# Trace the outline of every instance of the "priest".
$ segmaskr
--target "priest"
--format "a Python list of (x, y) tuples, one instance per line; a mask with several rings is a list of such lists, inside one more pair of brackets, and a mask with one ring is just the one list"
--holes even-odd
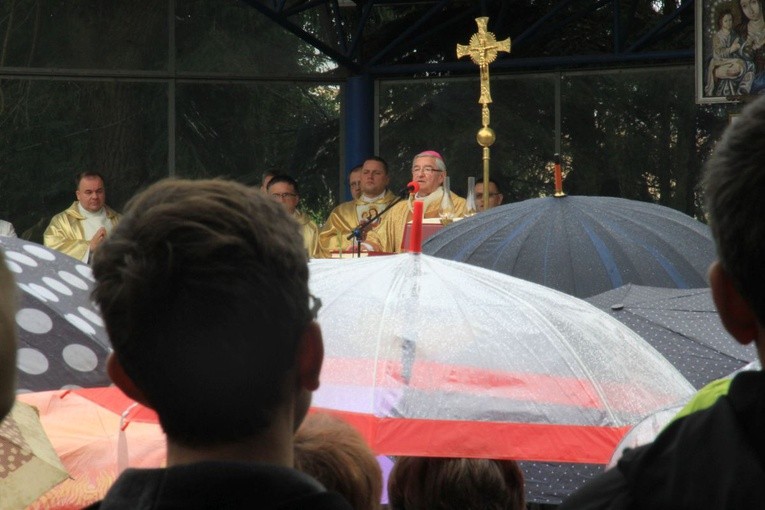
[[(404, 201), (397, 204), (382, 217), (379, 227), (368, 233), (366, 240), (363, 247), (369, 251), (398, 252), (402, 251), (402, 240), (406, 225), (412, 219), (411, 206), (411, 200), (422, 200), (424, 204), (424, 218), (439, 218), (439, 210), (444, 193), (443, 184), (447, 171), (444, 160), (438, 152), (429, 150), (417, 154), (412, 160), (412, 181), (419, 183), (419, 191), (408, 201)], [(466, 206), (466, 200), (450, 192), (455, 217), (464, 217)]]
[[(366, 223), (395, 199), (395, 195), (387, 189), (389, 182), (388, 165), (383, 158), (376, 156), (371, 156), (364, 161), (360, 172), (361, 194), (358, 198), (338, 205), (330, 214), (319, 235), (319, 243), (324, 253), (330, 253), (334, 251), (343, 251), (352, 248), (353, 240), (346, 239), (358, 225)], [(379, 218), (365, 229), (362, 239), (366, 236), (367, 232), (378, 227), (380, 223)]]
[(284, 174), (277, 174), (272, 177), (266, 186), (268, 195), (274, 200), (281, 203), (293, 218), (298, 222), (303, 238), (307, 256), (310, 258), (322, 258), (325, 256), (318, 243), (318, 235), (319, 231), (317, 226), (309, 216), (297, 209), (300, 199), (298, 183), (295, 179), (288, 175)]
[(76, 175), (76, 201), (64, 211), (54, 216), (44, 233), (44, 245), (48, 247), (62, 252), (87, 264), (100, 245), (118, 223), (121, 216), (105, 204), (105, 188), (103, 176), (98, 172), (86, 171)]

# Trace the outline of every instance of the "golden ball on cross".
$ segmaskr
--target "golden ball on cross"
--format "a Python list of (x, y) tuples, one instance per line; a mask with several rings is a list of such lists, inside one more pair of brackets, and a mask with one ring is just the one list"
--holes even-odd
[(493, 130), (489, 126), (484, 126), (479, 130), (477, 134), (476, 139), (479, 145), (483, 147), (488, 147), (492, 145), (496, 140), (496, 136)]

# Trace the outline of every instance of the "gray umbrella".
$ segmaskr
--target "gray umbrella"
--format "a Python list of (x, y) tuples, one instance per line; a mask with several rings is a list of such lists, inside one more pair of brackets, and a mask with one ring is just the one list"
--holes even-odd
[(455, 222), (426, 241), (423, 246), (423, 253), (487, 268), (550, 287), (581, 298), (585, 298), (631, 283), (648, 286), (676, 288), (698, 288), (706, 286), (706, 271), (715, 257), (714, 244), (707, 226), (676, 210), (650, 203), (607, 197), (566, 196), (539, 198), (501, 206), (467, 219)]
[(25, 240), (0, 236), (0, 248), (5, 252), (6, 264), (13, 274), (19, 289), (19, 304), (16, 319), (19, 335), (17, 385), (19, 391), (41, 391), (65, 388), (108, 386), (110, 382), (106, 372), (106, 359), (109, 352), (109, 341), (100, 313), (90, 299), (93, 281), (90, 267), (64, 254)]
[(708, 288), (685, 290), (647, 287), (630, 284), (586, 299), (592, 304), (608, 313), (639, 334), (681, 372), (696, 388), (700, 388), (710, 381), (724, 377), (757, 359), (757, 353), (753, 344), (744, 346), (735, 341), (723, 327)]

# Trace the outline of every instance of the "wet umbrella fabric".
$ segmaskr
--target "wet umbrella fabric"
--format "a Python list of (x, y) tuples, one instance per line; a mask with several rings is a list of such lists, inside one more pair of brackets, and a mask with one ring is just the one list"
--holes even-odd
[(31, 503), (27, 510), (70, 510), (79, 509), (103, 498), (109, 488), (123, 470), (129, 467), (142, 468), (158, 468), (166, 464), (166, 445), (165, 438), (155, 413), (129, 399), (116, 386), (69, 390), (59, 390), (20, 394), (18, 399), (39, 409), (41, 422), (52, 444), (69, 473), (70, 477)]
[(406, 254), (344, 261), (316, 260), (309, 263), (311, 292), (324, 302), (318, 317), (324, 334), (326, 355), (320, 388), (314, 395), (313, 406), (335, 413), (354, 424), (378, 454), (502, 458), (523, 460), (533, 482), (529, 485), (529, 501), (558, 501), (606, 464), (620, 437), (643, 416), (689, 395), (694, 389), (661, 355), (633, 332), (585, 302), (554, 290), (481, 268), (422, 255)]
[(18, 376), (17, 388), (21, 391), (41, 391), (64, 388), (104, 386), (110, 384), (105, 368), (109, 347), (108, 337), (99, 312), (89, 297), (94, 283), (91, 268), (66, 255), (25, 240), (0, 236), (0, 247), (5, 253), (7, 267), (11, 270), (19, 289), (19, 307), (16, 315), (19, 337), (19, 344), (17, 356)]
[(759, 371), (763, 369), (760, 360), (754, 360), (725, 377), (712, 381), (686, 400), (675, 406), (650, 414), (634, 426), (621, 440), (607, 466), (609, 468), (615, 466), (626, 449), (640, 446), (654, 441), (660, 432), (672, 422), (695, 412), (711, 407), (717, 399), (727, 394), (732, 380), (738, 373), (746, 371)]
[(754, 344), (741, 345), (726, 331), (721, 322), (708, 288), (684, 290), (627, 285), (586, 299), (591, 303), (620, 321), (636, 332), (668, 359), (697, 389), (711, 381), (724, 377), (757, 359), (757, 353)]
[(651, 203), (608, 197), (567, 196), (538, 198), (501, 206), (452, 224), (426, 241), (423, 246), (423, 253), (487, 268), (550, 287), (581, 298), (586, 298), (631, 283), (647, 286), (677, 288), (699, 288), (707, 286), (706, 272), (715, 255), (714, 244), (707, 226), (678, 211)]
[(45, 433), (36, 410), (32, 406), (17, 401), (9, 415), (0, 422), (0, 508), (7, 509), (25, 508), (42, 494), (66, 479), (68, 474)]

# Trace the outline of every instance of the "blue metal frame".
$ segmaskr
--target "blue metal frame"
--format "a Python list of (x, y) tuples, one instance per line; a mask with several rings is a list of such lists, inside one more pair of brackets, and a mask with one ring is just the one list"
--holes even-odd
[[(241, 0), (332, 59), (350, 75), (369, 74), (383, 76), (405, 69), (409, 72), (452, 72), (473, 69), (470, 65), (454, 66), (456, 60), (449, 62), (408, 65), (402, 69), (397, 61), (399, 57), (436, 34), (487, 12), (489, 3), (498, 8), (499, 16), (490, 22), (496, 33), (499, 27), (506, 26), (506, 22), (512, 11), (513, 0), (474, 1), (454, 0), (347, 0), (341, 5), (341, 0), (307, 0), (303, 1), (271, 0)], [(550, 34), (555, 34), (567, 25), (610, 5), (613, 10), (613, 25), (614, 53), (604, 60), (594, 55), (573, 55), (557, 57), (526, 59), (515, 57), (500, 58), (492, 67), (500, 69), (517, 69), (533, 67), (528, 63), (501, 65), (506, 60), (534, 60), (534, 66), (577, 66), (586, 63), (633, 63), (637, 61), (651, 63), (692, 59), (693, 46), (675, 51), (651, 51), (650, 46), (681, 30), (693, 29), (693, 14), (694, 0), (685, 0), (670, 14), (659, 20), (645, 35), (624, 50), (623, 45), (630, 31), (636, 7), (640, 0), (562, 0), (523, 32), (513, 37), (513, 48), (521, 47)], [(375, 53), (364, 58), (359, 51), (367, 34), (366, 28), (375, 7), (417, 4), (433, 4), (402, 32), (395, 35)], [(334, 21), (334, 34), (329, 42), (299, 26), (293, 16), (318, 8)], [(352, 33), (344, 24), (342, 12), (345, 7), (345, 12), (355, 16), (357, 27)], [(447, 9), (451, 10), (449, 20), (438, 17)], [(625, 25), (622, 16), (626, 11), (628, 20)]]

